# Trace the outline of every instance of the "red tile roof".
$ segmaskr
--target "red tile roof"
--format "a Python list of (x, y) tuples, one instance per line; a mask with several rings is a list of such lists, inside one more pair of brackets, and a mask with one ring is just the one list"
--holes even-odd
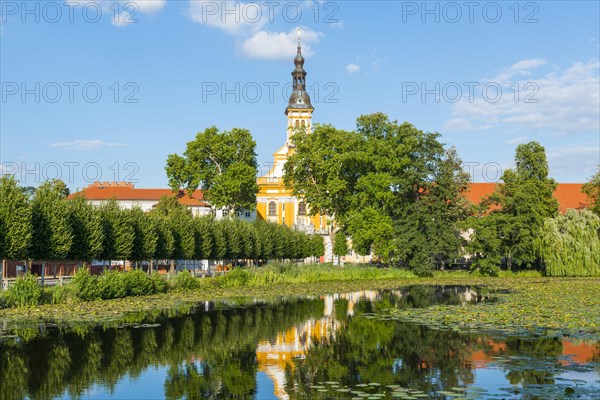
[[(589, 201), (586, 194), (582, 193), (581, 191), (583, 184), (577, 183), (559, 183), (555, 192), (554, 193), (554, 197), (558, 200), (560, 212), (563, 213), (568, 209), (581, 209), (589, 206)], [(496, 183), (480, 183), (476, 182), (471, 184), (467, 195), (468, 200), (474, 204), (479, 204), (483, 198), (493, 193), (497, 185)]]
[[(69, 199), (81, 193), (87, 200), (109, 200), (113, 198), (117, 200), (142, 201), (157, 201), (163, 196), (171, 196), (175, 193), (170, 189), (147, 189), (135, 188), (132, 183), (118, 182), (96, 182), (79, 192), (70, 194)], [(203, 192), (200, 190), (196, 190), (191, 197), (187, 195), (187, 191), (180, 191), (179, 196), (179, 202), (187, 206), (200, 207), (211, 207), (208, 203), (203, 200)]]

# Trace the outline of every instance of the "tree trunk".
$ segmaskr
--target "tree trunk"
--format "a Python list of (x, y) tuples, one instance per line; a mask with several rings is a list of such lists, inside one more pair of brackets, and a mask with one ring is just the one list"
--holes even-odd
[(153, 265), (153, 261), (151, 258), (148, 262), (148, 274), (151, 275), (152, 275)]
[(41, 276), (41, 284), (42, 288), (44, 286), (45, 274), (46, 261), (43, 261), (42, 264), (40, 276)]
[(6, 267), (7, 263), (5, 259), (2, 259), (2, 262), (0, 274), (0, 290), (3, 290), (4, 288), (4, 279)]
[(175, 272), (175, 260), (173, 259), (172, 258), (170, 262), (170, 266), (169, 275), (170, 275)]

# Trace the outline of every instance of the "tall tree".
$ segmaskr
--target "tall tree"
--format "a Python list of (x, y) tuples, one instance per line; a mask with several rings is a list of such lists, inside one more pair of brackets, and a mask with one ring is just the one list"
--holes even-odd
[(469, 177), (462, 171), (462, 163), (453, 149), (446, 150), (436, 134), (424, 132), (407, 123), (400, 124), (379, 113), (358, 117), (356, 132), (339, 131), (331, 126), (317, 126), (312, 134), (294, 134), (295, 153), (286, 162), (284, 180), (296, 195), (304, 197), (310, 206), (311, 212), (333, 216), (336, 226), (350, 233), (354, 248), (360, 255), (373, 253), (387, 263), (407, 266), (413, 269), (421, 268), (430, 269), (436, 259), (448, 260), (458, 254), (461, 242), (457, 223), (467, 215), (468, 209), (465, 193)]
[(99, 207), (102, 223), (104, 238), (103, 250), (101, 255), (103, 260), (128, 260), (132, 257), (135, 238), (135, 232), (131, 215), (128, 211), (121, 208), (114, 198)]
[(144, 261), (151, 260), (156, 252), (158, 237), (156, 225), (156, 220), (146, 213), (139, 207), (135, 207), (127, 211), (129, 212), (135, 235), (133, 249), (131, 259), (135, 261)]
[(483, 205), (491, 208), (489, 215), (474, 225), (475, 231), (470, 247), (478, 249), (484, 249), (489, 252), (484, 256), (497, 260), (505, 256), (508, 268), (515, 266), (530, 268), (535, 267), (540, 267), (540, 259), (536, 244), (536, 238), (540, 233), (545, 219), (555, 217), (558, 213), (558, 202), (553, 196), (556, 186), (556, 182), (548, 176), (548, 166), (544, 147), (537, 142), (531, 142), (517, 146), (515, 158), (516, 168), (505, 171), (501, 178), (503, 183), (498, 185), (494, 193), (483, 201)]
[(588, 196), (590, 203), (590, 209), (596, 214), (600, 217), (600, 163), (598, 166), (598, 170), (590, 179), (587, 183), (583, 185), (582, 192)]
[(26, 258), (30, 249), (32, 234), (32, 213), (28, 198), (23, 192), (12, 175), (7, 174), (0, 176), (0, 259), (19, 259)]
[(203, 189), (206, 199), (217, 209), (226, 208), (231, 216), (232, 211), (252, 210), (255, 206), (258, 189), (256, 180), (257, 170), (257, 165), (255, 149), (256, 144), (248, 130), (235, 128), (230, 131), (221, 132), (213, 126), (197, 134), (195, 139), (187, 143), (186, 149), (183, 155), (173, 154), (168, 156), (166, 169), (170, 187), (175, 191), (185, 187), (190, 195), (198, 188)]
[(66, 186), (61, 180), (52, 180), (41, 184), (37, 189), (31, 203), (32, 207), (32, 223), (33, 227), (32, 246), (32, 258), (40, 260), (62, 260), (66, 259), (71, 249), (73, 242), (73, 233), (72, 228), (69, 222), (69, 209), (68, 202), (66, 198)]
[(67, 257), (72, 260), (87, 260), (98, 259), (102, 253), (104, 239), (101, 216), (98, 208), (87, 202), (84, 196), (78, 195), (68, 201), (68, 218), (73, 234), (73, 243)]

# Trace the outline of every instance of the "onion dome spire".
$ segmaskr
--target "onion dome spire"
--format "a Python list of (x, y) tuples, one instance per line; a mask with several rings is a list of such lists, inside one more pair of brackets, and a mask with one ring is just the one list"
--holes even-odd
[(297, 53), (294, 59), (295, 68), (292, 73), (293, 81), (293, 88), (286, 111), (289, 109), (308, 109), (313, 110), (314, 108), (310, 102), (310, 98), (306, 90), (306, 83), (305, 78), (307, 74), (303, 67), (305, 60), (302, 54), (301, 50), (300, 29), (298, 29), (298, 42)]

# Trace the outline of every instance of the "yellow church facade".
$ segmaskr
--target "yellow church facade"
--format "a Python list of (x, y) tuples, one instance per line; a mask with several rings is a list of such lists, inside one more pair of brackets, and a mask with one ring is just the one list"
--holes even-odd
[(294, 196), (291, 190), (285, 188), (283, 181), (283, 168), (288, 158), (293, 152), (293, 146), (291, 142), (291, 137), (297, 130), (302, 130), (307, 134), (311, 133), (313, 107), (306, 89), (306, 73), (303, 68), (304, 62), (299, 37), (298, 42), (297, 54), (294, 60), (295, 68), (292, 73), (293, 81), (293, 89), (285, 113), (287, 120), (286, 140), (284, 144), (274, 155), (273, 165), (267, 174), (258, 178), (259, 190), (257, 196), (257, 218), (268, 221), (286, 225), (308, 233), (317, 233), (326, 234), (328, 230), (328, 221), (326, 216), (309, 216), (308, 206), (304, 200)]

